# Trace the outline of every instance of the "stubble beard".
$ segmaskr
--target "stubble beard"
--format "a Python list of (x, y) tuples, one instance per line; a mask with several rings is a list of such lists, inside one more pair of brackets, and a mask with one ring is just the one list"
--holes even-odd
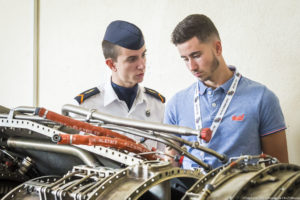
[(209, 76), (201, 78), (199, 77), (198, 79), (203, 82), (207, 81), (211, 81), (212, 80), (212, 76), (214, 72), (218, 69), (219, 65), (219, 62), (214, 53), (212, 51), (213, 57), (213, 59), (210, 66), (210, 72)]

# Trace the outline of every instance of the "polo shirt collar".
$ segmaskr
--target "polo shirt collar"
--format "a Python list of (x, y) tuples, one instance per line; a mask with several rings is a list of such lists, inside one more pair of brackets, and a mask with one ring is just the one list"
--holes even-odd
[(198, 87), (199, 87), (199, 91), (200, 95), (203, 95), (206, 91), (208, 88), (203, 82), (199, 80), (197, 85), (195, 86)]
[(233, 72), (234, 72), (232, 77), (222, 85), (219, 87), (223, 89), (226, 94), (228, 92), (233, 81), (235, 77), (236, 72), (236, 68), (234, 66), (230, 66), (229, 64), (228, 68)]
[[(234, 66), (230, 66), (229, 64), (228, 68), (235, 73), (234, 74), (228, 81), (227, 81), (218, 88), (222, 88), (225, 93), (227, 93), (230, 88), (231, 84), (233, 81), (235, 76), (234, 76), (236, 73), (236, 68)], [(199, 91), (200, 95), (203, 95), (206, 91), (208, 88), (203, 82), (199, 80), (198, 83), (198, 85), (196, 87), (198, 86), (199, 87)]]

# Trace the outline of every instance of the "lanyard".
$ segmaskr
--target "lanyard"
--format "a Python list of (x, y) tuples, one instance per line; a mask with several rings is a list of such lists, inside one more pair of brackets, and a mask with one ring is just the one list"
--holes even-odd
[[(212, 123), (210, 128), (212, 132), (212, 137), (213, 137), (218, 128), (227, 109), (236, 91), (241, 75), (240, 73), (236, 72), (234, 76), (234, 79), (219, 109)], [(197, 84), (194, 95), (194, 109), (195, 125), (197, 130), (200, 130), (202, 127), (202, 123), (200, 105), (199, 86), (199, 84)], [(199, 141), (199, 143), (204, 143), (204, 141)], [(198, 140), (200, 140), (199, 138), (198, 136)]]

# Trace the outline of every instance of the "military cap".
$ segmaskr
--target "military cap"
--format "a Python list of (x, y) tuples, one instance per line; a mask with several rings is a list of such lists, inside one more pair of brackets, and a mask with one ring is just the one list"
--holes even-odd
[(125, 21), (117, 20), (110, 23), (107, 28), (103, 39), (109, 42), (123, 47), (129, 49), (133, 50), (137, 50), (141, 48), (144, 44), (144, 40), (142, 32), (137, 26), (131, 23)]

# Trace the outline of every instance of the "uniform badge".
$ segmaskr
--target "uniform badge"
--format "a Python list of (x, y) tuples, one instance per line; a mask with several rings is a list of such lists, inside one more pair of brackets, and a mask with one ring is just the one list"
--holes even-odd
[(146, 110), (145, 115), (148, 117), (150, 117), (150, 110)]

